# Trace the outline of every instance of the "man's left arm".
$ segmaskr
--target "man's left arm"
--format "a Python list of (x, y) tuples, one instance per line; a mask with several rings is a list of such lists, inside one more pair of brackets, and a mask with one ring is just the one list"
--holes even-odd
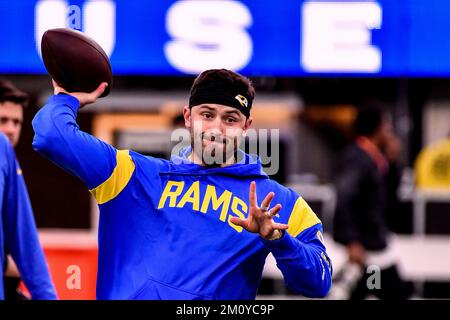
[(302, 231), (295, 237), (291, 235), (292, 230), (285, 231), (282, 237), (277, 240), (266, 240), (261, 237), (261, 240), (274, 256), (276, 260), (278, 268), (282, 271), (287, 287), (294, 292), (312, 298), (321, 298), (326, 296), (331, 286), (332, 278), (332, 270), (331, 263), (322, 240), (322, 226), (320, 222)]
[(249, 210), (248, 217), (244, 219), (232, 217), (230, 221), (252, 233), (259, 233), (261, 240), (272, 253), (276, 259), (278, 267), (282, 271), (287, 286), (295, 292), (310, 297), (325, 297), (331, 286), (332, 268), (322, 238), (322, 224), (306, 202), (293, 191), (285, 198), (290, 199), (287, 206), (292, 208), (287, 224), (273, 221), (275, 217), (279, 217), (278, 213), (282, 208), (280, 203), (270, 208), (271, 201), (275, 198), (274, 192), (270, 192), (259, 205), (256, 190), (256, 183), (252, 180), (249, 191)]

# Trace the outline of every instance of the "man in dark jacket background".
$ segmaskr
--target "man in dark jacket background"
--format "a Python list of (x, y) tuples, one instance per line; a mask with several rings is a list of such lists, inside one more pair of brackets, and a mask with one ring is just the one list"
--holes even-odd
[[(354, 288), (350, 295), (350, 299), (363, 299), (369, 294), (373, 294), (381, 299), (404, 299), (408, 296), (405, 284), (400, 277), (396, 263), (396, 258), (389, 243), (389, 233), (387, 219), (388, 200), (396, 195), (388, 196), (388, 182), (390, 163), (394, 163), (399, 153), (399, 141), (394, 133), (389, 115), (381, 105), (374, 101), (360, 107), (354, 125), (355, 141), (345, 149), (338, 163), (335, 179), (335, 183), (337, 194), (337, 204), (333, 227), (334, 239), (346, 247), (349, 263), (361, 266), (361, 277)], [(380, 270), (381, 286), (374, 288), (369, 288), (367, 281), (370, 274), (367, 270), (368, 266), (376, 266), (375, 270)]]

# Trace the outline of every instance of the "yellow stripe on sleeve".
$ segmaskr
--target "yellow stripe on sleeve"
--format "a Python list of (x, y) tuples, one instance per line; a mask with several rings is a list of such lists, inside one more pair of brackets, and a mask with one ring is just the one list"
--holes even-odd
[(90, 190), (91, 193), (95, 198), (99, 204), (103, 204), (107, 202), (112, 200), (119, 195), (121, 191), (125, 188), (131, 178), (133, 173), (135, 169), (135, 165), (129, 154), (129, 150), (118, 150), (116, 156), (116, 166), (113, 171), (110, 177), (104, 182), (94, 189)]
[(289, 228), (287, 230), (289, 234), (295, 237), (305, 230), (321, 222), (313, 211), (302, 197), (299, 197), (296, 202), (290, 216), (288, 223)]

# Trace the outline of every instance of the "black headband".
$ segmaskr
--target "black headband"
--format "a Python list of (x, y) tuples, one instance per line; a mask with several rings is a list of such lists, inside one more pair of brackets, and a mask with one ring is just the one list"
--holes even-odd
[(234, 93), (217, 90), (196, 90), (196, 92), (192, 92), (189, 101), (189, 107), (191, 108), (198, 105), (210, 103), (213, 104), (219, 104), (224, 105), (235, 108), (242, 112), (247, 118), (250, 116), (250, 111), (252, 103), (251, 99), (249, 99), (242, 94), (236, 92)]

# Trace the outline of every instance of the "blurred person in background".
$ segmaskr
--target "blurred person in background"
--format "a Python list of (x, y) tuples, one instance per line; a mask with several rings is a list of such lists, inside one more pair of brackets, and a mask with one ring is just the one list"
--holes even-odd
[[(3, 235), (1, 264), (3, 273), (3, 283), (0, 297), (4, 296), (5, 300), (22, 300), (27, 298), (18, 288), (21, 280), (19, 269), (10, 254), (14, 255), (20, 262), (22, 273), (28, 274), (23, 278), (34, 299), (51, 299), (56, 298), (47, 269), (46, 263), (37, 236), (37, 232), (31, 207), (23, 178), (13, 151), (5, 144), (2, 149), (2, 174), (0, 188), (0, 204), (3, 223), (0, 235)], [(21, 132), (23, 120), (23, 110), (28, 99), (27, 94), (16, 88), (13, 84), (6, 80), (0, 78), (0, 133), (3, 133), (2, 139), (8, 138), (9, 142), (15, 147), (18, 143)]]
[[(396, 257), (389, 242), (389, 233), (387, 219), (387, 215), (389, 208), (395, 207), (396, 191), (398, 184), (399, 171), (397, 162), (400, 151), (400, 143), (393, 131), (391, 120), (384, 106), (372, 100), (360, 107), (354, 125), (355, 141), (345, 149), (338, 163), (335, 178), (335, 183), (337, 194), (337, 203), (333, 226), (334, 239), (346, 247), (348, 258), (347, 266), (351, 265), (360, 269), (359, 273), (353, 272), (355, 281), (348, 298), (353, 299), (363, 299), (372, 294), (381, 299), (406, 299), (409, 295), (409, 290), (399, 273), (396, 261)], [(373, 273), (367, 271), (369, 266), (377, 266), (380, 271), (380, 287), (369, 288), (368, 279)]]

